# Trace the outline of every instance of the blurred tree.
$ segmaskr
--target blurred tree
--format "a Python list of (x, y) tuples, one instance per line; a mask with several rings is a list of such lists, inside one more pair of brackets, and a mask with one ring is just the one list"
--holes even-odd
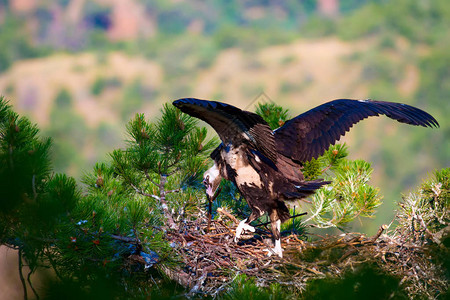
[[(89, 134), (89, 130), (85, 123), (84, 119), (75, 113), (73, 103), (73, 98), (70, 92), (66, 89), (61, 89), (55, 98), (55, 103), (50, 113), (50, 123), (49, 128), (44, 132), (55, 140), (54, 146), (51, 152), (54, 165), (57, 172), (68, 172), (70, 168), (75, 165), (87, 168), (87, 163), (81, 152), (86, 142), (85, 136)], [(77, 174), (74, 169), (71, 174)]]
[(126, 86), (123, 92), (122, 101), (120, 105), (120, 111), (122, 115), (122, 120), (128, 120), (132, 116), (139, 110), (141, 109), (143, 104), (145, 103), (146, 99), (150, 99), (150, 102), (157, 95), (157, 91), (150, 87), (143, 84), (141, 78), (136, 78), (133, 82)]
[(0, 36), (0, 44), (3, 45), (0, 49), (0, 72), (4, 71), (10, 67), (14, 61), (22, 59), (39, 57), (47, 54), (50, 52), (47, 48), (36, 46), (31, 43), (31, 36), (25, 29), (25, 20), (8, 14), (4, 14), (5, 16), (0, 23), (2, 29), (2, 33)]
[[(436, 111), (436, 116), (439, 120), (444, 133), (440, 135), (433, 133), (433, 144), (427, 146), (427, 151), (429, 150), (437, 161), (446, 165), (450, 165), (450, 120), (448, 117), (450, 114), (450, 101), (446, 101), (450, 96), (450, 47), (444, 46), (433, 51), (421, 59), (419, 65), (421, 70), (421, 76), (420, 85), (415, 97), (417, 102), (424, 106), (433, 107), (439, 107)], [(421, 136), (417, 136), (414, 141), (414, 146), (419, 147)], [(436, 145), (442, 145), (437, 148)]]

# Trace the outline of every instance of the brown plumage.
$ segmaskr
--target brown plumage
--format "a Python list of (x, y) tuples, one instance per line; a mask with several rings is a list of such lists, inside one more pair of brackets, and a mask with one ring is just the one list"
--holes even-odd
[(384, 115), (403, 123), (426, 127), (439, 127), (438, 122), (429, 114), (417, 108), (405, 104), (379, 101), (339, 99), (318, 106), (288, 121), (281, 127), (272, 131), (267, 123), (258, 115), (221, 102), (184, 98), (172, 103), (182, 111), (204, 121), (212, 126), (219, 136), (222, 142), (211, 154), (214, 164), (204, 175), (204, 183), (208, 197), (212, 198), (222, 178), (232, 181), (246, 200), (252, 211), (251, 215), (240, 223), (236, 231), (236, 242), (243, 230), (255, 231), (250, 223), (265, 213), (269, 215), (275, 242), (274, 252), (281, 257), (282, 253), (280, 242), (280, 224), (290, 217), (289, 211), (284, 202), (304, 198), (312, 194), (319, 188), (328, 183), (322, 180), (306, 181), (301, 171), (303, 163), (321, 155), (356, 123), (368, 117)]

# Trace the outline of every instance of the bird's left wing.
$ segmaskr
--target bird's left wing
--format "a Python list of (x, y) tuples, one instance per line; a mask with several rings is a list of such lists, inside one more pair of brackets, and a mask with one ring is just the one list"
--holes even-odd
[(272, 130), (262, 117), (254, 113), (248, 112), (231, 105), (215, 101), (202, 100), (194, 98), (182, 98), (172, 103), (183, 112), (200, 119), (212, 126), (219, 136), (222, 141), (225, 145), (231, 143), (237, 146), (243, 143), (249, 144), (275, 163), (276, 157), (275, 143)]
[(323, 104), (312, 109), (286, 122), (285, 125), (274, 131), (277, 148), (279, 153), (296, 161), (305, 162), (317, 157), (321, 155), (355, 124), (364, 119), (371, 116), (375, 116), (384, 115), (399, 122), (418, 126), (429, 127), (439, 127), (438, 123), (431, 115), (424, 111), (412, 106), (400, 103), (366, 100), (337, 99)]

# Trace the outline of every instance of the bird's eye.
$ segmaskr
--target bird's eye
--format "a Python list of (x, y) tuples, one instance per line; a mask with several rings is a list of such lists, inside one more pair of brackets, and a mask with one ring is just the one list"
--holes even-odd
[(204, 183), (202, 184), (206, 186), (209, 182), (209, 175), (206, 175), (204, 178), (202, 183)]

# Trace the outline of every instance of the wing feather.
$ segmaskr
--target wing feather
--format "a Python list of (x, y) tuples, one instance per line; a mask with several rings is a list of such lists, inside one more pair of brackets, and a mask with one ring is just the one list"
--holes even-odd
[(306, 112), (286, 122), (285, 125), (274, 131), (275, 141), (278, 152), (287, 157), (299, 162), (303, 162), (308, 161), (321, 155), (333, 144), (341, 138), (353, 125), (366, 118), (373, 116), (385, 115), (402, 123), (426, 127), (439, 127), (438, 122), (429, 114), (424, 111), (409, 105), (398, 103), (379, 101), (363, 100), (337, 99), (321, 105)]
[(254, 113), (248, 112), (231, 105), (215, 101), (202, 100), (194, 98), (182, 98), (172, 103), (183, 112), (200, 119), (212, 126), (217, 133), (224, 144), (232, 143), (237, 146), (243, 143), (249, 144), (268, 158), (276, 163), (276, 154), (275, 141), (272, 130), (262, 117)]

